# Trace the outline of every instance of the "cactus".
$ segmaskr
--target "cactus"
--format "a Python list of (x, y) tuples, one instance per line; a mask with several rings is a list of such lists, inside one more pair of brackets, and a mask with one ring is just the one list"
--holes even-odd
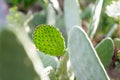
[(69, 35), (68, 40), (68, 51), (71, 64), (73, 70), (75, 74), (77, 80), (109, 80), (109, 79), (108, 75), (107, 75), (105, 70), (99, 59), (95, 50), (89, 39), (87, 35), (83, 30), (83, 29), (78, 26), (77, 26), (73, 28), (72, 28)]
[[(99, 39), (100, 35), (104, 36), (107, 30), (108, 32), (105, 37), (110, 37), (116, 38), (119, 34), (119, 21), (115, 19), (115, 21), (118, 24), (112, 27), (107, 24), (114, 24), (113, 19), (112, 22), (106, 20), (107, 16), (102, 14), (102, 20), (103, 26), (98, 30), (97, 34), (95, 34), (98, 27), (99, 27), (99, 23), (101, 11), (101, 9), (103, 13), (107, 8), (105, 9), (108, 3), (103, 4), (103, 0), (97, 0), (95, 6), (90, 1), (74, 0), (56, 0), (52, 1), (52, 0), (46, 2), (46, 0), (41, 0), (36, 2), (41, 4), (42, 5), (37, 4), (33, 6), (29, 6), (29, 10), (25, 10), (25, 14), (20, 10), (22, 10), (20, 5), (19, 10), (15, 7), (8, 9), (9, 11), (8, 15), (3, 15), (7, 19), (1, 19), (2, 24), (0, 27), (0, 80), (110, 80), (105, 70), (108, 70), (108, 73), (115, 69), (115, 71), (118, 71), (119, 67), (120, 53), (119, 48), (120, 50), (120, 39), (114, 39), (115, 47), (115, 51), (113, 42), (111, 38), (105, 38), (94, 48), (90, 40), (90, 39), (96, 43)], [(91, 7), (91, 12), (94, 10), (93, 14), (90, 14), (92, 16), (84, 15), (84, 13), (88, 14), (90, 13), (85, 11), (87, 10), (86, 7)], [(88, 34), (86, 34), (82, 28), (83, 27)], [(65, 46), (65, 42), (68, 42), (67, 47)], [(56, 25), (59, 29), (53, 26), (51, 25)], [(62, 31), (64, 38), (63, 37), (60, 31)], [(111, 79), (114, 77), (110, 74)], [(113, 8), (113, 16), (115, 14)], [(74, 25), (82, 25), (80, 27)], [(34, 39), (32, 43), (31, 37)], [(118, 4), (114, 6), (119, 7)], [(92, 0), (93, 3), (96, 0)], [(48, 23), (50, 25), (44, 25)], [(114, 50), (114, 55), (112, 54)], [(91, 20), (90, 22), (90, 18), (92, 18)], [(106, 1), (111, 2), (112, 1)], [(42, 4), (41, 3), (46, 3)], [(110, 64), (111, 61), (111, 66)], [(65, 41), (64, 40), (65, 37)]]
[(44, 67), (51, 66), (54, 68), (52, 69), (56, 69), (59, 61), (57, 57), (53, 56), (47, 55), (41, 52), (39, 52), (39, 55), (44, 66)]
[(103, 0), (97, 0), (96, 3), (97, 1), (96, 5), (92, 19), (91, 24), (88, 30), (88, 34), (91, 39), (93, 38), (97, 29), (99, 21), (102, 8), (103, 2)]
[(96, 50), (101, 61), (106, 69), (108, 68), (112, 59), (112, 58), (114, 51), (114, 45), (112, 39), (108, 37), (108, 38), (103, 39), (96, 47)]
[(27, 55), (26, 52), (21, 44), (17, 38), (14, 33), (9, 30), (5, 30), (7, 29), (3, 30), (0, 33), (0, 79), (5, 80), (40, 80), (40, 78), (34, 69), (33, 65), (31, 61)]
[(68, 57), (68, 53), (66, 51), (65, 54), (62, 56), (61, 56), (59, 64), (56, 72), (56, 76), (57, 76), (59, 80), (69, 80), (69, 77), (67, 71), (67, 62), (69, 58)]
[(47, 24), (54, 25), (55, 25), (56, 21), (56, 15), (52, 4), (48, 4), (48, 12), (49, 14), (47, 16)]
[(63, 55), (65, 50), (65, 48), (64, 39), (62, 35), (57, 28), (54, 27), (49, 25), (39, 25), (35, 30), (33, 35), (33, 39), (36, 46), (40, 51), (50, 55), (59, 56)]
[(79, 7), (78, 0), (65, 0), (64, 5), (65, 18), (65, 22), (67, 33), (69, 33), (70, 29), (75, 25), (80, 25), (80, 11)]
[[(1, 63), (0, 67), (1, 71), (0, 75), (1, 73), (0, 79), (6, 80), (10, 79), (11, 80), (35, 80), (33, 79), (40, 80), (49, 80), (49, 76), (44, 73), (44, 68), (38, 54), (35, 49), (32, 42), (27, 33), (26, 31), (25, 33), (24, 26), (27, 26), (22, 23), (27, 21), (23, 20), (27, 17), (16, 11), (16, 8), (12, 8), (11, 10), (10, 8), (10, 13), (7, 17), (8, 21), (8, 24), (5, 25), (6, 27), (0, 28), (0, 56), (3, 58), (0, 58)], [(8, 69), (10, 70), (7, 70)]]

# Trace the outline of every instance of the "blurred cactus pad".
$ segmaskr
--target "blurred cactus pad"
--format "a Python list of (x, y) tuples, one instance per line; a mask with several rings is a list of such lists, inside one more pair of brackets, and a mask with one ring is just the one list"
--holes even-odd
[(23, 45), (19, 42), (14, 33), (8, 30), (2, 30), (0, 33), (0, 80), (40, 80), (39, 76), (35, 73), (37, 72), (35, 71), (31, 61), (27, 55), (25, 49), (24, 51)]
[(33, 37), (34, 42), (36, 46), (39, 50), (40, 51), (50, 55), (59, 56), (63, 55), (65, 50), (64, 38), (63, 37), (59, 30), (53, 26), (49, 25), (40, 25), (38, 26), (37, 26), (34, 32)]

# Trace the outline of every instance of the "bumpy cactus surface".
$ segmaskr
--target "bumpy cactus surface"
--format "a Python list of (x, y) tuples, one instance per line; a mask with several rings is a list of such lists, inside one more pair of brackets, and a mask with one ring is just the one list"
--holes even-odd
[(65, 50), (64, 39), (62, 35), (58, 29), (53, 26), (49, 25), (41, 25), (37, 26), (37, 27), (34, 32), (33, 37), (34, 42), (36, 46), (40, 51), (50, 55), (56, 56), (60, 56), (63, 55)]

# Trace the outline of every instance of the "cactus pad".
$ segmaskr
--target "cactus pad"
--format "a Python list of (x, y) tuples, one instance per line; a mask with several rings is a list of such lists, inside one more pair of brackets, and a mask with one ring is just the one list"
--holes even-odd
[(65, 48), (64, 39), (62, 35), (58, 29), (53, 26), (49, 25), (41, 25), (37, 26), (34, 32), (33, 36), (33, 40), (35, 44), (35, 45), (40, 51), (50, 55), (56, 56), (60, 56), (64, 54)]

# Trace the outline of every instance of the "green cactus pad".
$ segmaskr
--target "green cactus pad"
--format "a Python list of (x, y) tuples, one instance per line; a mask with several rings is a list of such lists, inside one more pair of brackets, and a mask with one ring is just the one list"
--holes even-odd
[(60, 56), (64, 54), (65, 48), (64, 39), (62, 35), (58, 29), (53, 26), (49, 25), (40, 25), (38, 26), (37, 26), (34, 32), (33, 36), (33, 40), (35, 44), (35, 45), (40, 51), (53, 56)]

